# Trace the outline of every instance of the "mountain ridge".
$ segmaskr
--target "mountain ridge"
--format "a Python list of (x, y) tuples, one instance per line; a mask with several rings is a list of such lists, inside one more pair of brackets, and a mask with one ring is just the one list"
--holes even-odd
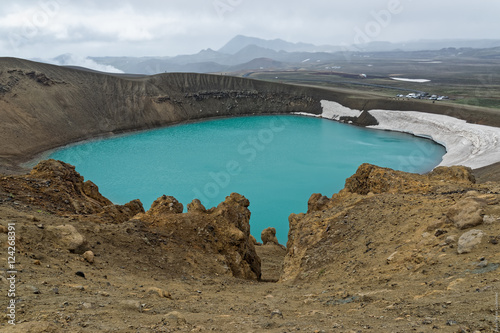
[[(308, 58), (328, 62), (337, 62), (345, 59), (353, 54), (364, 53), (368, 55), (375, 53), (391, 53), (399, 57), (408, 57), (414, 52), (428, 51), (431, 55), (440, 56), (441, 51), (448, 48), (467, 49), (494, 49), (500, 46), (500, 40), (424, 40), (401, 43), (394, 43), (374, 41), (361, 45), (346, 45), (342, 46), (326, 45), (319, 46), (307, 43), (294, 43), (279, 39), (268, 40), (255, 37), (250, 37), (239, 35), (233, 38), (217, 50), (210, 48), (202, 50), (195, 54), (187, 54), (170, 57), (89, 57), (89, 59), (102, 66), (111, 66), (126, 73), (135, 74), (154, 74), (168, 72), (190, 72), (207, 73), (230, 72), (233, 67), (249, 71), (258, 69), (250, 66), (252, 60), (258, 58), (270, 58), (283, 64), (279, 69), (284, 70), (296, 67), (303, 67), (302, 61)], [(62, 57), (59, 61), (55, 59), (51, 62), (66, 65), (66, 58)], [(77, 63), (69, 65), (83, 65)]]

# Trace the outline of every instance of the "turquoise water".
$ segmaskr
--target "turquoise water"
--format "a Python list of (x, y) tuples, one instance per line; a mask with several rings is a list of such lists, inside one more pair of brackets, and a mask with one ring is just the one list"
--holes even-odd
[(120, 204), (139, 198), (147, 211), (155, 199), (164, 194), (174, 196), (185, 206), (196, 197), (208, 208), (216, 206), (232, 192), (238, 192), (250, 199), (251, 221), (251, 232), (258, 240), (262, 230), (270, 226), (276, 227), (279, 241), (286, 244), (289, 213), (307, 212), (307, 202), (312, 192), (330, 196), (343, 188), (346, 178), (354, 173), (359, 165), (366, 162), (405, 171), (426, 172), (436, 166), (445, 152), (444, 148), (428, 140), (406, 134), (366, 129), (317, 118), (296, 116), (256, 116), (213, 120), (174, 126), (122, 136), (76, 144), (54, 152), (50, 157), (75, 165), (78, 172), (98, 185), (101, 193), (115, 203)]

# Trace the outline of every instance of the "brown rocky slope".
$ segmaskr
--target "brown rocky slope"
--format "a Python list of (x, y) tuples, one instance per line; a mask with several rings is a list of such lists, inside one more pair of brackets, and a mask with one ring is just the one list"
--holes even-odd
[[(50, 160), (40, 163), (29, 175), (0, 177), (0, 224), (16, 223), (17, 326), (9, 325), (5, 314), (1, 324), (2, 331), (25, 332), (201, 332), (205, 331), (284, 332), (407, 332), (484, 332), (493, 331), (498, 323), (495, 301), (499, 289), (500, 183), (490, 182), (476, 185), (469, 169), (461, 167), (439, 168), (427, 175), (410, 174), (365, 164), (347, 181), (344, 189), (330, 198), (315, 194), (310, 197), (307, 214), (291, 215), (289, 240), (280, 283), (257, 282), (258, 278), (280, 269), (275, 260), (284, 254), (279, 244), (255, 245), (249, 234), (249, 201), (239, 194), (233, 194), (217, 207), (206, 209), (196, 200), (189, 204), (187, 213), (182, 213), (183, 205), (170, 196), (160, 197), (146, 213), (138, 201), (126, 210), (121, 206), (113, 208), (92, 183), (86, 182), (68, 164)], [(7, 234), (0, 234), (2, 262), (7, 263)], [(3, 291), (9, 285), (4, 271), (0, 278)], [(6, 305), (10, 299), (2, 293), (0, 300)]]

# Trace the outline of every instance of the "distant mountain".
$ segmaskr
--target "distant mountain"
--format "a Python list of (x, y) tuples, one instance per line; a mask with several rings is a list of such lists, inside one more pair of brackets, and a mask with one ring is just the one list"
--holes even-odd
[(180, 64), (185, 64), (201, 62), (209, 62), (214, 61), (222, 64), (226, 61), (223, 60), (229, 57), (229, 56), (220, 52), (215, 51), (209, 48), (204, 50), (203, 50), (196, 54), (190, 55), (181, 55), (169, 58), (169, 63)]
[(295, 52), (334, 52), (342, 50), (337, 46), (318, 46), (306, 43), (293, 43), (285, 41), (281, 39), (267, 40), (254, 37), (249, 37), (241, 35), (238, 35), (232, 39), (220, 49), (218, 51), (222, 53), (231, 54), (235, 54), (247, 47), (252, 45), (276, 51)]
[(246, 63), (230, 67), (228, 70), (229, 71), (235, 72), (249, 70), (277, 70), (285, 68), (286, 64), (272, 59), (266, 58), (256, 58)]
[[(404, 43), (395, 43), (375, 41), (361, 45), (354, 45), (342, 47), (330, 46), (317, 46), (305, 43), (292, 43), (279, 39), (267, 40), (239, 35), (232, 39), (219, 50), (206, 49), (192, 55), (180, 55), (173, 57), (96, 57), (88, 59), (106, 68), (117, 69), (130, 74), (152, 74), (168, 72), (187, 72), (212, 73), (238, 71), (266, 69), (271, 68), (275, 69), (306, 68), (315, 69), (328, 67), (332, 65), (337, 66), (339, 62), (361, 55), (368, 57), (391, 59), (434, 58), (456, 56), (464, 56), (497, 59), (499, 55), (500, 40), (421, 40)], [(71, 65), (72, 57), (65, 55), (57, 59), (59, 64)], [(95, 65), (94, 69), (102, 70)]]

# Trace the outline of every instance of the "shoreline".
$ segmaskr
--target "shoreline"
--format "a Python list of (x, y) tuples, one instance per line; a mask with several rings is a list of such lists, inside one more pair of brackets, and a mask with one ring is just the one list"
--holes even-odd
[(81, 139), (68, 142), (41, 152), (29, 155), (21, 160), (17, 161), (17, 165), (22, 169), (29, 171), (39, 162), (46, 159), (53, 153), (58, 150), (67, 148), (72, 146), (94, 141), (104, 140), (117, 137), (137, 134), (144, 132), (158, 130), (169, 127), (179, 126), (201, 122), (221, 119), (242, 117), (259, 116), (288, 115), (290, 114), (274, 113), (267, 114), (240, 114), (232, 116), (227, 115), (213, 116), (205, 118), (187, 119), (163, 125), (164, 126), (149, 128), (140, 128), (136, 129), (119, 131), (111, 133), (105, 133), (89, 138)]
[[(134, 79), (113, 76), (12, 58), (0, 58), (0, 71), (2, 78), (15, 82), (0, 99), (0, 106), (2, 117), (0, 136), (0, 172), (5, 175), (27, 173), (26, 163), (43, 156), (47, 151), (73, 143), (173, 125), (188, 121), (197, 121), (214, 118), (254, 115), (285, 114), (321, 115), (322, 117), (365, 127), (372, 125), (384, 125), (381, 120), (377, 121), (369, 110), (386, 110), (417, 111), (432, 115), (446, 115), (472, 123), (500, 127), (500, 111), (492, 109), (415, 100), (405, 101), (347, 90), (305, 85), (285, 84), (226, 76), (190, 73), (172, 73)], [(450, 150), (450, 143), (439, 139), (436, 135), (412, 128), (406, 129), (389, 121), (386, 130), (411, 132), (416, 135), (426, 134), (436, 141), (443, 141)], [(478, 158), (486, 161), (472, 166), (477, 167), (495, 163), (497, 159), (490, 157), (485, 159), (483, 151)], [(28, 73), (38, 73), (48, 80), (44, 83), (34, 80)], [(480, 147), (488, 153), (495, 144), (490, 143)], [(474, 147), (474, 142), (485, 135), (478, 133), (469, 146)], [(390, 121), (398, 111), (379, 111), (393, 112)]]
[[(382, 110), (375, 109), (366, 111), (377, 120), (378, 125), (370, 125), (365, 128), (402, 132), (429, 139), (445, 147), (446, 152), (439, 166), (447, 166), (460, 165), (476, 169), (494, 165), (500, 161), (500, 128), (491, 126), (472, 124), (457, 118), (444, 115), (414, 111)], [(321, 100), (323, 111), (320, 115), (309, 114), (301, 112), (295, 114), (318, 117), (339, 121), (346, 119), (358, 118), (362, 111), (346, 107), (336, 102)]]
[[(378, 125), (362, 126), (366, 128), (404, 133), (430, 140), (443, 147), (447, 150), (440, 164), (435, 167), (461, 165), (477, 169), (491, 166), (500, 162), (500, 158), (494, 158), (500, 155), (500, 128), (496, 127), (468, 123), (464, 120), (449, 116), (415, 111), (381, 110), (368, 110), (367, 112), (378, 121)], [(18, 164), (20, 168), (28, 170), (53, 152), (68, 146), (75, 145), (85, 142), (132, 134), (161, 128), (226, 118), (260, 116), (287, 115), (280, 113), (270, 113), (266, 114), (254, 114), (230, 116), (226, 115), (180, 121), (157, 128), (147, 128), (103, 134), (92, 138), (70, 142), (31, 156)], [(342, 122), (346, 118), (358, 118), (364, 111), (348, 108), (334, 101), (321, 100), (321, 105), (324, 111), (319, 115), (302, 112), (293, 112), (288, 115), (299, 115), (327, 119)], [(352, 124), (352, 121), (347, 121), (346, 124)]]

